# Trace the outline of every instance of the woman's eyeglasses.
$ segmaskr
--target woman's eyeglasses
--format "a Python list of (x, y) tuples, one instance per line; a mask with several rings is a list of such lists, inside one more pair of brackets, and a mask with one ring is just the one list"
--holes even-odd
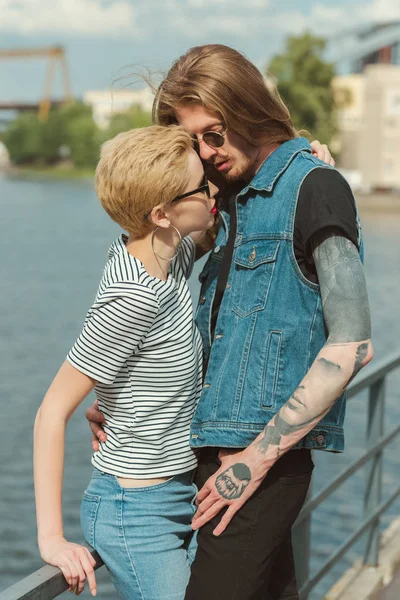
[(225, 142), (225, 137), (227, 130), (222, 131), (224, 132), (210, 131), (206, 131), (203, 135), (197, 136), (192, 137), (195, 148), (199, 146), (200, 142), (204, 141), (206, 145), (212, 148), (219, 148), (223, 146)]
[[(188, 192), (186, 192), (172, 199), (171, 202), (176, 202), (188, 197), (193, 196), (198, 193), (202, 192), (206, 192), (208, 198), (210, 198), (211, 194), (208, 180), (205, 174), (204, 176), (200, 186), (197, 188)], [(147, 219), (151, 212), (151, 209), (149, 212), (144, 215), (144, 219)]]
[(206, 192), (208, 198), (212, 197), (211, 196), (208, 179), (207, 178), (205, 174), (204, 176), (201, 185), (197, 188), (195, 189), (180, 195), (174, 198), (171, 202), (175, 202), (183, 199), (187, 197), (193, 196), (198, 193), (202, 192)]

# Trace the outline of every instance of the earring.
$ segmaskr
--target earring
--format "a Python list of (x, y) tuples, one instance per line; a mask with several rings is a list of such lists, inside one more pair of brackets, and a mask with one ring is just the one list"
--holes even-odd
[(153, 253), (158, 257), (163, 260), (171, 262), (173, 260), (177, 257), (181, 249), (182, 236), (177, 228), (171, 224), (169, 225), (174, 228), (178, 234), (179, 238), (179, 240), (177, 248), (175, 254), (170, 258), (166, 258), (162, 256), (155, 250), (154, 245), (154, 237), (156, 233), (159, 228), (159, 226), (157, 226), (154, 230), (152, 234), (151, 242)]

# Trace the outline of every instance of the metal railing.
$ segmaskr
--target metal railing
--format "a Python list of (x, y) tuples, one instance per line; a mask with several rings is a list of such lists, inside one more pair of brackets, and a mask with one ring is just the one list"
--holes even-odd
[[(296, 521), (293, 540), (301, 543), (301, 550), (296, 557), (296, 568), (300, 590), (300, 600), (307, 600), (308, 594), (317, 584), (345, 554), (348, 550), (363, 534), (367, 533), (364, 551), (364, 563), (370, 565), (378, 565), (380, 536), (380, 517), (400, 494), (400, 485), (387, 500), (381, 502), (382, 476), (382, 462), (383, 450), (400, 432), (400, 424), (386, 434), (384, 433), (385, 386), (387, 374), (400, 367), (400, 353), (395, 353), (366, 374), (361, 373), (348, 389), (348, 399), (352, 398), (364, 390), (369, 389), (366, 451), (338, 475), (333, 481), (328, 484), (314, 497), (307, 502)], [(309, 575), (310, 557), (310, 535), (312, 511), (317, 507), (344, 482), (369, 461), (371, 462), (367, 479), (364, 502), (364, 520), (355, 531), (334, 553), (311, 579)], [(45, 566), (26, 578), (0, 593), (0, 600), (51, 600), (67, 590), (68, 586), (60, 570), (50, 566)], [(102, 566), (103, 562), (93, 549), (92, 554), (96, 560), (96, 569)]]
[[(300, 600), (307, 600), (309, 594), (319, 582), (359, 539), (366, 533), (363, 561), (365, 565), (378, 566), (380, 541), (380, 517), (400, 495), (400, 485), (383, 503), (381, 499), (382, 483), (383, 449), (400, 434), (400, 425), (395, 426), (389, 433), (384, 434), (384, 420), (386, 376), (391, 372), (400, 367), (400, 352), (390, 356), (368, 373), (362, 374), (349, 386), (347, 395), (349, 400), (364, 390), (369, 389), (368, 410), (365, 452), (330, 482), (314, 497), (305, 504), (295, 524), (293, 533), (295, 549), (301, 547), (301, 552), (296, 553), (296, 568), (298, 583), (300, 590)], [(365, 486), (364, 503), (364, 520), (358, 527), (341, 545), (316, 573), (310, 577), (310, 543), (311, 517), (313, 510), (317, 507), (344, 482), (371, 460)]]
[[(61, 571), (56, 567), (46, 565), (40, 569), (8, 588), (0, 594), (0, 600), (52, 600), (67, 590), (69, 587)], [(91, 549), (91, 553), (96, 561), (95, 570), (104, 565), (103, 561), (95, 550)]]

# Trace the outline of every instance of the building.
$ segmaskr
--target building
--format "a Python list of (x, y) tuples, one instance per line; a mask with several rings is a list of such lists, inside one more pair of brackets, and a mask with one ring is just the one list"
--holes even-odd
[(341, 168), (347, 170), (360, 171), (362, 186), (366, 188), (400, 189), (400, 66), (388, 64), (373, 64), (367, 66), (362, 74), (339, 76), (333, 82), (335, 93), (342, 98), (348, 90), (349, 96), (348, 103), (338, 113), (339, 132), (337, 142)]
[[(359, 44), (353, 44), (347, 56), (347, 65), (351, 67), (349, 72), (337, 76), (333, 82), (334, 91), (341, 107), (338, 114), (339, 133), (335, 142), (335, 148), (340, 154), (340, 167), (347, 173), (354, 173), (364, 189), (400, 189), (400, 22), (373, 27), (359, 35)], [(338, 71), (345, 71), (343, 67), (345, 54), (336, 62)]]
[(363, 126), (365, 99), (365, 76), (362, 74), (352, 74), (335, 77), (333, 81), (333, 88), (337, 105), (342, 107), (338, 112), (338, 118), (339, 134), (334, 142), (334, 150), (340, 154), (340, 162), (343, 167), (350, 170), (356, 170), (360, 168), (359, 162), (360, 148), (360, 139)]
[(113, 114), (124, 112), (133, 106), (138, 106), (144, 110), (151, 112), (154, 96), (148, 87), (140, 90), (108, 90), (90, 91), (86, 92), (83, 99), (86, 104), (92, 106), (93, 112), (93, 117), (95, 121), (100, 128), (106, 128)]
[(0, 170), (6, 168), (10, 166), (10, 161), (8, 152), (4, 144), (0, 141)]

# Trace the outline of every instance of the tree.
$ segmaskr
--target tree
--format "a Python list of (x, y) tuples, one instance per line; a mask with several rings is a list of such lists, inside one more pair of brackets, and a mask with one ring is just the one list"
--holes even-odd
[(80, 168), (87, 167), (95, 167), (98, 161), (101, 143), (105, 140), (105, 136), (101, 132), (91, 117), (83, 115), (74, 119), (68, 124), (67, 133), (67, 140), (66, 144), (70, 150), (70, 156), (75, 166)]
[(303, 35), (298, 37), (292, 36), (287, 39), (286, 46), (284, 53), (274, 56), (268, 67), (268, 75), (272, 75), (277, 81), (279, 93), (290, 111), (294, 125), (298, 129), (306, 129), (312, 137), (320, 140), (325, 143), (330, 143), (337, 129), (335, 103), (332, 87), (332, 81), (335, 74), (334, 64), (324, 61), (323, 56), (327, 41), (321, 37), (316, 37), (307, 32)]
[(63, 144), (69, 151), (69, 156), (75, 166), (80, 168), (89, 167), (95, 167), (99, 157), (100, 145), (105, 140), (105, 136), (94, 121), (92, 111), (92, 107), (81, 102), (77, 102), (70, 105), (66, 105), (60, 108), (60, 112), (64, 125), (64, 134)]
[(66, 157), (70, 158), (77, 168), (95, 167), (97, 163), (101, 144), (108, 138), (113, 137), (119, 133), (133, 128), (151, 125), (151, 114), (136, 106), (131, 107), (128, 111), (115, 114), (111, 119), (109, 127), (106, 131), (101, 131), (93, 120), (92, 107), (79, 102), (52, 109), (46, 121), (40, 121), (36, 113), (28, 113), (20, 115), (9, 124), (2, 137), (10, 155), (11, 161), (15, 164), (53, 165)]
[(127, 111), (114, 114), (111, 118), (107, 133), (108, 137), (111, 138), (121, 132), (136, 128), (145, 127), (152, 124), (152, 116), (150, 112), (146, 112), (139, 106), (134, 105)]
[(6, 146), (11, 160), (15, 164), (32, 163), (38, 159), (38, 151), (41, 141), (41, 123), (38, 119), (36, 114), (30, 112), (21, 115), (10, 123), (2, 136), (2, 140)]
[(60, 161), (64, 150), (77, 167), (94, 167), (97, 163), (100, 145), (105, 138), (105, 134), (99, 130), (92, 117), (92, 108), (80, 102), (51, 110), (47, 120), (41, 122), (35, 113), (22, 114), (10, 123), (3, 135), (3, 140), (9, 152), (11, 160), (16, 164), (52, 165)]

